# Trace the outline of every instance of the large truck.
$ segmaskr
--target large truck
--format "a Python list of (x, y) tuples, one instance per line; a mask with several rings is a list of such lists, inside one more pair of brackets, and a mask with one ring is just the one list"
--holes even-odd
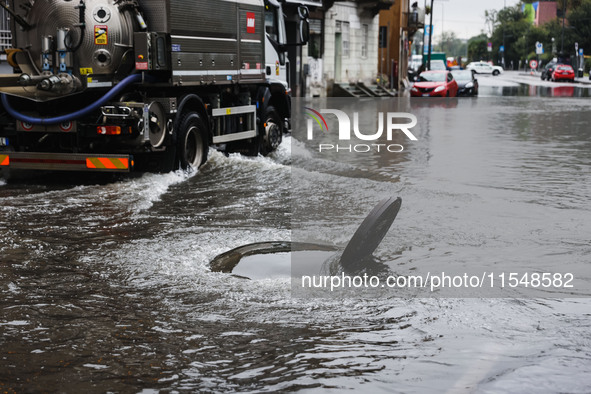
[(278, 0), (11, 0), (3, 6), (11, 15), (13, 47), (7, 51), (8, 61), (16, 72), (0, 76), (0, 170), (144, 171), (168, 171), (178, 168), (197, 168), (206, 161), (210, 145), (227, 152), (251, 154), (267, 154), (278, 148), (284, 132), (290, 128), (291, 104), (286, 53), (288, 45), (303, 45), (308, 39), (308, 9), (299, 6), (299, 42), (287, 43), (282, 5)]

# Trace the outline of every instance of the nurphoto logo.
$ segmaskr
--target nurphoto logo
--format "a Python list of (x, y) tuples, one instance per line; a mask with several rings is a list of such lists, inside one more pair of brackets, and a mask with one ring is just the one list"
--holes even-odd
[[(417, 125), (417, 119), (415, 115), (403, 112), (389, 112), (385, 113), (379, 112), (377, 115), (378, 129), (374, 132), (361, 132), (359, 125), (359, 112), (353, 112), (353, 123), (348, 115), (343, 111), (335, 109), (321, 109), (318, 111), (308, 107), (304, 108), (310, 112), (305, 113), (310, 117), (307, 120), (307, 140), (314, 140), (314, 129), (318, 130), (323, 133), (330, 133), (328, 124), (323, 114), (330, 114), (336, 116), (338, 123), (338, 139), (339, 143), (335, 144), (329, 143), (319, 143), (318, 148), (319, 152), (325, 152), (329, 151), (338, 152), (363, 153), (372, 151), (383, 152), (385, 151), (393, 153), (402, 152), (405, 148), (400, 144), (395, 144), (377, 143), (383, 136), (385, 131), (387, 141), (392, 141), (395, 133), (402, 132), (410, 141), (417, 141), (416, 136), (409, 130)], [(343, 143), (346, 141), (351, 141), (353, 134), (356, 139), (363, 141), (373, 141), (374, 143), (349, 144)]]

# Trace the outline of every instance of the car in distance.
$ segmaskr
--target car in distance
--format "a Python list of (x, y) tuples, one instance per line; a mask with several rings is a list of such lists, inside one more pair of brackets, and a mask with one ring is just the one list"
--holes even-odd
[(418, 70), (419, 68), (423, 63), (423, 56), (421, 55), (412, 55), (411, 59), (409, 61), (408, 67), (409, 69)]
[(542, 68), (541, 76), (541, 80), (550, 80), (552, 76), (552, 74), (557, 64), (557, 63), (552, 61), (548, 63), (547, 63), (543, 69)]
[(432, 60), (431, 61), (430, 70), (447, 70), (446, 65), (443, 60), (438, 59), (434, 59)]
[(467, 65), (466, 69), (474, 71), (475, 73), (484, 74), (488, 73), (494, 75), (492, 76), (497, 76), (503, 72), (503, 68), (499, 66), (494, 66), (486, 62), (479, 61), (481, 62), (472, 62)]
[(573, 68), (569, 65), (565, 65), (561, 64), (557, 65), (553, 72), (551, 76), (553, 82), (554, 81), (565, 80), (569, 81), (574, 82), (575, 77), (575, 73)]
[(457, 97), (458, 85), (450, 71), (442, 70), (435, 70), (433, 71), (425, 71), (421, 73), (411, 89), (411, 97)]
[(458, 87), (457, 96), (474, 96), (478, 95), (478, 80), (474, 77), (474, 73), (470, 70), (452, 70), (451, 72), (453, 76), (457, 83)]

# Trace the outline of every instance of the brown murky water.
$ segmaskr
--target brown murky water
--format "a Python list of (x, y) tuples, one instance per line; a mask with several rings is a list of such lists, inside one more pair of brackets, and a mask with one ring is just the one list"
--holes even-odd
[[(547, 391), (586, 392), (591, 378), (591, 318), (589, 298), (535, 298), (505, 299), (417, 298), (395, 294), (381, 298), (292, 299), (289, 278), (247, 280), (209, 271), (207, 263), (218, 254), (246, 243), (290, 239), (292, 230), (291, 203), (293, 174), (308, 181), (297, 191), (323, 219), (321, 225), (308, 218), (296, 218), (314, 240), (339, 244), (345, 243), (366, 213), (383, 196), (400, 195), (405, 201), (393, 228), (376, 253), (376, 257), (398, 272), (500, 262), (536, 262), (545, 269), (588, 266), (591, 255), (591, 143), (588, 99), (503, 98), (458, 100), (454, 106), (420, 106), (413, 108), (421, 121), (416, 131), (420, 140), (395, 158), (359, 157), (344, 165), (319, 156), (301, 141), (289, 136), (276, 154), (268, 158), (226, 157), (213, 151), (207, 165), (197, 174), (147, 174), (133, 179), (52, 179), (0, 184), (0, 391), (99, 392), (340, 391), (351, 388), (376, 392), (531, 392), (543, 386)], [(580, 278), (577, 296), (587, 294), (591, 276)]]

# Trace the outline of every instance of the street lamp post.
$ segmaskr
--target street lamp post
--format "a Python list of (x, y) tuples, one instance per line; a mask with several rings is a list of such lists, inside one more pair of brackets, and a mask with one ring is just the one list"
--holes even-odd
[(428, 49), (427, 68), (427, 69), (431, 71), (431, 54), (432, 50), (433, 22), (433, 6), (434, 0), (431, 0), (430, 11), (429, 35)]

